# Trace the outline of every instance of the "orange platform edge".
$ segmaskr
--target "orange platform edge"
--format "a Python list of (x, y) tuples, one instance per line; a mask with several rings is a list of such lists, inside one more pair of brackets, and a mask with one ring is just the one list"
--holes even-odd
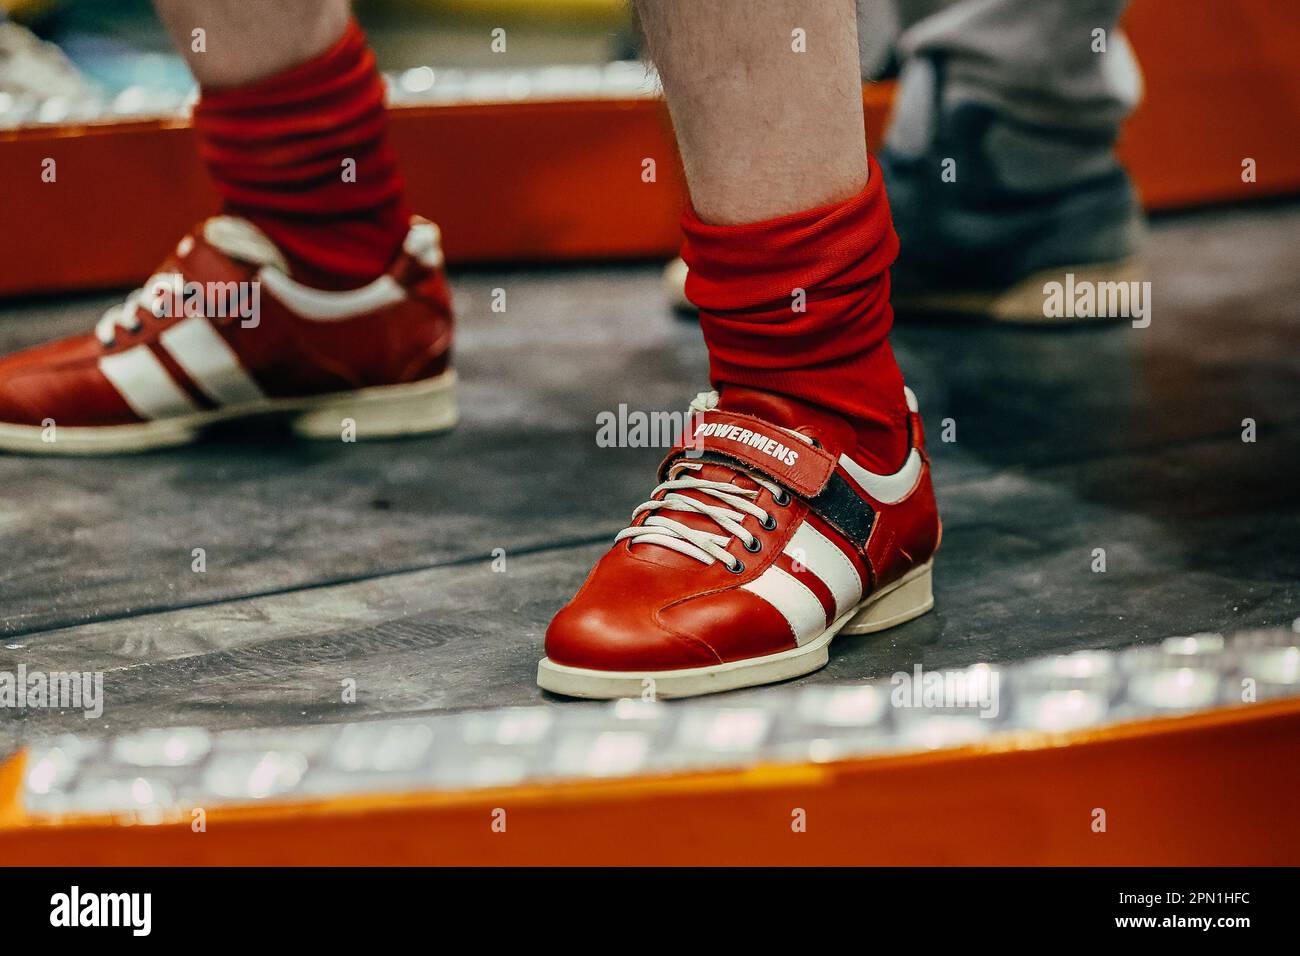
[[(663, 105), (650, 98), (394, 108), (393, 135), (416, 209), (442, 223), (451, 262), (588, 260), (669, 257), (679, 246), (678, 216), (685, 194)], [(1124, 20), (1146, 75), (1146, 100), (1124, 130), (1120, 149), (1150, 210), (1300, 192), (1300, 150), (1294, 148), (1300, 105), (1300, 17), (1272, 0), (1209, 0), (1192, 10), (1171, 0), (1138, 0)], [(145, 121), (91, 126), (0, 131), (0, 180), (6, 191), (0, 209), (0, 234), (8, 239), (0, 273), (0, 296), (129, 286), (140, 283), (170, 246), (200, 218), (213, 212), (216, 200), (194, 149), (192, 132), (184, 121)], [(876, 147), (890, 107), (892, 87), (882, 84), (864, 89), (869, 145)], [(41, 182), (42, 161), (56, 159), (57, 182)], [(657, 160), (656, 182), (641, 180), (645, 158)], [(1242, 163), (1255, 160), (1256, 181), (1242, 181)]]
[[(32, 865), (421, 865), (529, 865), (764, 864), (777, 865), (1294, 865), (1300, 862), (1300, 818), (1293, 803), (1300, 788), (1300, 698), (1060, 734), (1013, 734), (961, 749), (813, 764), (758, 766), (747, 770), (475, 791), (411, 793), (207, 809), (204, 832), (194, 832), (189, 812), (175, 822), (145, 825), (104, 815), (57, 820), (25, 816), (17, 802), (22, 754), (0, 769), (0, 858)], [(791, 826), (800, 810), (806, 830)]]

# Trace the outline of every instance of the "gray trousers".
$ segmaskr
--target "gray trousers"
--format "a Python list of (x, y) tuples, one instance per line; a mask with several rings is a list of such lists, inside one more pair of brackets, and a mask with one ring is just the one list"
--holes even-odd
[[(1116, 130), (1140, 100), (1142, 83), (1136, 59), (1117, 22), (1128, 0), (857, 0), (860, 50), (864, 78), (878, 75), (894, 52), (902, 64), (899, 105), (888, 139), (910, 153), (927, 140), (933, 93), (933, 73), (928, 64), (940, 56), (945, 63), (943, 106), (974, 100), (993, 107), (1014, 120), (1057, 129)], [(1105, 52), (1094, 52), (1094, 30), (1105, 30)]]

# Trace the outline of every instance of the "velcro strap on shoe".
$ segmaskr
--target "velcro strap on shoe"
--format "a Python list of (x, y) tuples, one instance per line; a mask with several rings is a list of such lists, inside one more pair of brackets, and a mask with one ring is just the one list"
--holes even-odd
[(764, 475), (803, 498), (813, 499), (825, 489), (836, 467), (837, 458), (824, 449), (803, 441), (784, 429), (751, 415), (711, 410), (689, 419), (694, 431), (669, 453), (660, 467), (660, 480), (664, 480), (672, 463), (683, 457), (694, 459), (712, 453), (735, 461)]
[(823, 491), (809, 501), (810, 509), (842, 534), (860, 552), (864, 554), (874, 525), (875, 513), (871, 506), (856, 493), (845, 478), (838, 474), (833, 474)]

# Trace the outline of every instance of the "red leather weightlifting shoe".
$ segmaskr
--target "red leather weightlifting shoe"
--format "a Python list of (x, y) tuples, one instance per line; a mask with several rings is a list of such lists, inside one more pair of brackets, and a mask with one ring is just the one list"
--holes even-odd
[(875, 475), (854, 460), (855, 434), (847, 420), (779, 396), (733, 387), (697, 398), (691, 444), (673, 449), (661, 467), (661, 483), (594, 569), (573, 600), (556, 615), (546, 634), (546, 657), (539, 663), (538, 684), (546, 690), (574, 697), (689, 696), (779, 681), (811, 672), (827, 663), (829, 642), (838, 633), (870, 633), (909, 621), (932, 608), (931, 563), (941, 532), (915, 396), (907, 390), (912, 448), (902, 468), (892, 475)]
[(322, 438), (364, 438), (439, 431), (456, 422), (455, 374), (450, 365), (452, 319), (436, 225), (414, 217), (404, 244), (386, 273), (360, 289), (338, 292), (315, 289), (293, 280), (281, 252), (248, 221), (221, 215), (207, 220), (181, 242), (145, 286), (105, 313), (92, 332), (0, 358), (0, 449), (22, 452), (95, 453), (134, 451), (189, 443), (206, 426), (219, 421), (265, 415), (284, 416), (297, 434)]

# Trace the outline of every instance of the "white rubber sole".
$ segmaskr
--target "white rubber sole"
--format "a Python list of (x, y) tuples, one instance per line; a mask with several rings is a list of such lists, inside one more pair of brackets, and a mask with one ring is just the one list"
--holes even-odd
[(84, 455), (128, 453), (184, 445), (196, 440), (204, 429), (216, 423), (248, 418), (283, 417), (296, 434), (310, 439), (357, 440), (439, 432), (454, 427), (458, 417), (455, 393), (456, 373), (450, 370), (423, 381), (302, 398), (276, 399), (135, 424), (97, 427), (33, 426), (0, 423), (0, 450), (18, 453)]
[(811, 673), (828, 663), (830, 642), (838, 633), (861, 634), (873, 633), (905, 623), (932, 609), (932, 561), (910, 571), (907, 575), (848, 611), (821, 634), (798, 647), (771, 655), (709, 666), (666, 671), (621, 672), (596, 670), (557, 664), (544, 657), (539, 663), (537, 682), (542, 689), (566, 696), (593, 699), (637, 698), (649, 691), (658, 699), (690, 697), (777, 682)]
[(1076, 284), (1126, 283), (1144, 280), (1148, 273), (1140, 257), (1131, 257), (1117, 262), (1054, 267), (1031, 274), (1009, 288), (993, 291), (963, 292), (959, 291), (916, 294), (895, 292), (892, 300), (896, 312), (917, 316), (970, 316), (1014, 324), (1059, 326), (1125, 320), (1124, 316), (1075, 317), (1071, 316), (1053, 317), (1044, 314), (1046, 297), (1043, 290), (1046, 283), (1061, 282), (1068, 272), (1074, 275)]

